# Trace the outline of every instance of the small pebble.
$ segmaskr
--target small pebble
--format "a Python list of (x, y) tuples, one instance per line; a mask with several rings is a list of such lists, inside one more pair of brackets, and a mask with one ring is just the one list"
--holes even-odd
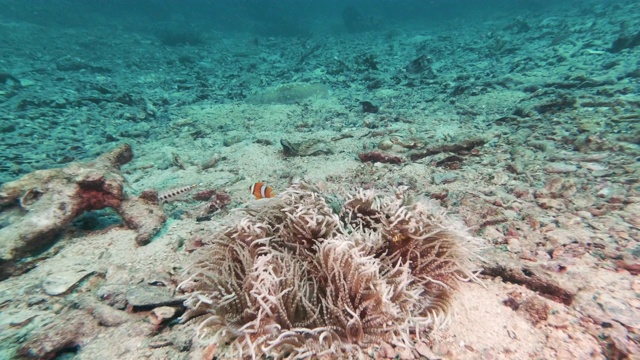
[(563, 163), (551, 163), (544, 167), (545, 171), (549, 173), (569, 173), (574, 172), (578, 170), (578, 167), (574, 165)]
[(561, 200), (557, 199), (545, 198), (538, 198), (540, 199), (536, 199), (536, 204), (537, 202), (538, 206), (544, 209), (564, 210), (565, 208), (564, 204)]
[(456, 174), (452, 173), (437, 173), (433, 175), (433, 180), (436, 185), (445, 184), (451, 183), (457, 180), (458, 176)]
[(613, 191), (611, 187), (606, 187), (597, 192), (596, 196), (602, 198), (606, 198), (612, 195)]
[(602, 171), (607, 170), (607, 166), (601, 164), (593, 163), (581, 163), (580, 166), (591, 171)]
[(386, 139), (379, 142), (378, 147), (381, 150), (388, 150), (392, 148), (394, 143), (387, 139)]
[(576, 215), (584, 219), (591, 219), (593, 216), (590, 212), (582, 210), (576, 212)]
[(566, 360), (573, 359), (577, 358), (568, 350), (563, 348), (561, 348), (557, 350), (556, 359), (561, 360)]
[(157, 307), (152, 310), (149, 315), (149, 319), (152, 324), (158, 325), (164, 322), (173, 318), (176, 314), (176, 309), (172, 307), (166, 306), (160, 306), (162, 307)]
[(508, 238), (507, 241), (507, 248), (509, 252), (514, 253), (520, 253), (522, 250), (519, 239), (515, 238)]
[(563, 329), (567, 329), (570, 324), (570, 322), (566, 315), (560, 314), (553, 314), (549, 316), (547, 320), (548, 324), (556, 328)]
[(378, 352), (382, 358), (394, 358), (396, 357), (396, 353), (393, 347), (389, 344), (385, 342), (381, 342)]
[(94, 308), (92, 315), (98, 320), (100, 325), (108, 327), (113, 327), (118, 326), (132, 319), (129, 316), (126, 312), (115, 309), (107, 305), (99, 305)]
[(415, 355), (414, 357), (412, 350), (410, 348), (406, 348), (398, 347), (396, 351), (397, 356), (394, 358), (398, 359), (398, 358), (402, 360), (410, 360), (415, 359)]
[(422, 356), (423, 356), (429, 359), (433, 359), (438, 358), (424, 342), (418, 342), (415, 346), (416, 351)]
[(79, 283), (89, 275), (93, 274), (93, 271), (85, 270), (73, 271), (75, 270), (69, 270), (65, 271), (62, 271), (51, 274), (44, 280), (42, 286), (45, 292), (46, 293), (51, 296), (55, 296), (64, 294), (72, 290)]
[(499, 171), (495, 173), (491, 182), (496, 185), (502, 185), (506, 183), (509, 179), (509, 177), (504, 173)]
[(633, 281), (631, 283), (631, 288), (636, 294), (640, 294), (640, 278), (636, 277), (635, 277)]
[(64, 307), (63, 305), (59, 303), (56, 303), (52, 305), (50, 309), (51, 309), (51, 311), (57, 314), (58, 314), (62, 311)]

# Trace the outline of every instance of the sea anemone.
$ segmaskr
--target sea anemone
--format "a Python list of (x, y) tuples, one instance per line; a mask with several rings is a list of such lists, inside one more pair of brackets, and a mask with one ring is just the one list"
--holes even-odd
[(260, 200), (246, 208), (235, 211), (217, 225), (212, 234), (192, 256), (193, 261), (179, 287), (180, 291), (190, 294), (182, 320), (202, 319), (197, 331), (203, 337), (209, 336), (220, 346), (226, 342), (233, 345), (217, 354), (221, 358), (265, 357), (298, 358), (330, 356), (353, 357), (381, 341), (413, 347), (410, 335), (431, 330), (449, 320), (451, 298), (460, 282), (475, 278), (476, 269), (471, 260), (475, 255), (473, 239), (433, 204), (425, 200), (412, 200), (402, 194), (392, 195), (361, 190), (345, 199), (339, 213), (335, 213), (320, 193), (299, 182), (275, 198)]

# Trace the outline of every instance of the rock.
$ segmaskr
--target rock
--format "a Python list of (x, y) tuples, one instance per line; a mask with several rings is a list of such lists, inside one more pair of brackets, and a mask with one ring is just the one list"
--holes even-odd
[(93, 304), (91, 313), (98, 322), (99, 325), (109, 327), (115, 327), (120, 325), (132, 319), (126, 312), (118, 310), (106, 305), (97, 303), (99, 304)]
[(496, 171), (498, 172), (495, 172), (491, 182), (496, 185), (502, 185), (506, 183), (509, 179), (509, 177), (504, 173), (500, 171)]
[(603, 335), (611, 340), (614, 349), (620, 353), (629, 355), (636, 354), (640, 353), (640, 350), (637, 344), (630, 340), (632, 337), (627, 329), (621, 324), (615, 322), (611, 322), (609, 328), (604, 329)]
[(451, 183), (457, 180), (458, 176), (456, 174), (452, 173), (437, 173), (433, 175), (433, 180), (436, 185), (445, 184)]
[(512, 190), (512, 195), (520, 199), (526, 199), (530, 197), (531, 196), (531, 192), (530, 189), (524, 188), (516, 188)]
[(98, 327), (94, 320), (83, 311), (71, 310), (63, 316), (58, 317), (48, 325), (34, 330), (27, 338), (18, 351), (18, 356), (33, 359), (52, 359), (59, 355), (61, 351), (83, 346), (91, 340), (97, 333)]
[(596, 193), (596, 196), (600, 198), (606, 198), (610, 197), (613, 193), (613, 189), (610, 187), (604, 187)]
[(226, 136), (223, 140), (223, 146), (228, 147), (238, 143), (242, 141), (243, 139), (243, 137), (241, 135), (237, 134), (232, 134), (234, 135)]
[(631, 327), (636, 329), (640, 329), (640, 313), (626, 302), (625, 300), (617, 298), (607, 293), (601, 293), (595, 300), (605, 313), (614, 320), (628, 327)]
[(138, 245), (142, 246), (148, 244), (153, 236), (160, 230), (166, 220), (166, 215), (160, 206), (156, 203), (137, 197), (129, 197), (122, 202), (118, 211), (123, 221), (129, 229), (136, 231), (137, 234), (135, 240)]
[(596, 202), (596, 198), (593, 196), (589, 194), (583, 193), (579, 193), (569, 199), (570, 200), (576, 208), (583, 209), (585, 209), (591, 206)]
[(92, 295), (90, 296), (78, 296), (76, 299), (76, 303), (80, 309), (84, 309), (96, 319), (99, 325), (107, 327), (115, 327), (131, 320), (133, 318), (124, 311), (120, 311), (100, 302)]
[(593, 215), (590, 213), (586, 211), (582, 210), (576, 212), (576, 215), (584, 219), (589, 219), (593, 218)]
[(68, 292), (84, 279), (93, 273), (93, 271), (82, 270), (56, 272), (48, 276), (44, 281), (42, 285), (44, 292), (51, 296), (55, 296), (64, 294)]
[(21, 328), (26, 325), (30, 324), (41, 312), (34, 311), (27, 309), (22, 310), (9, 312), (3, 311), (3, 319), (5, 323), (8, 322), (11, 327), (16, 328)]
[(608, 170), (608, 167), (605, 165), (597, 163), (588, 163), (582, 162), (584, 163), (580, 163), (581, 168), (584, 168), (590, 171), (595, 172), (602, 172)]
[(389, 344), (385, 342), (381, 342), (378, 352), (382, 359), (383, 358), (388, 358), (392, 359), (396, 357), (396, 352), (394, 348)]
[(638, 295), (640, 295), (640, 278), (636, 277), (635, 277), (631, 283), (631, 289)]
[(551, 314), (547, 320), (548, 324), (556, 328), (561, 329), (566, 329), (569, 327), (571, 323), (567, 316), (563, 314)]
[(409, 348), (398, 347), (395, 351), (396, 351), (396, 359), (406, 360), (410, 360), (415, 359), (415, 357), (411, 349)]
[(169, 346), (173, 345), (173, 343), (170, 339), (162, 338), (158, 338), (160, 339), (155, 339), (148, 344), (149, 347), (155, 349)]
[(127, 300), (126, 296), (127, 286), (123, 285), (107, 285), (100, 287), (96, 293), (96, 295), (110, 306), (117, 309), (125, 309), (127, 305)]
[(415, 346), (415, 348), (419, 355), (423, 356), (429, 359), (436, 359), (437, 357), (431, 350), (424, 342), (418, 342)]
[(64, 168), (34, 171), (17, 180), (3, 184), (0, 188), (0, 206), (5, 211), (11, 211), (16, 214), (9, 223), (0, 228), (0, 279), (11, 275), (13, 266), (22, 258), (29, 256), (50, 245), (58, 234), (77, 217), (87, 211), (112, 208), (119, 214), (127, 226), (138, 233), (137, 241), (141, 245), (147, 242), (163, 224), (165, 219), (163, 211), (159, 204), (144, 200), (134, 196), (125, 196), (124, 187), (126, 181), (119, 168), (133, 159), (133, 152), (130, 145), (124, 144), (114, 150), (104, 154), (93, 161), (84, 163), (72, 163)]
[(574, 231), (575, 230), (561, 229), (554, 229), (545, 233), (547, 238), (550, 245), (554, 247), (560, 247), (565, 246), (573, 242), (580, 242), (582, 239), (587, 241), (590, 239), (584, 235), (582, 229)]
[(574, 165), (563, 163), (551, 163), (544, 167), (545, 171), (549, 173), (569, 173), (574, 172), (578, 170), (578, 167)]
[(563, 201), (559, 200), (560, 199), (543, 198), (539, 198), (535, 200), (538, 205), (538, 206), (544, 209), (549, 209), (558, 210), (560, 211), (565, 209), (565, 205), (564, 205)]
[(523, 301), (523, 302), (518, 309), (518, 312), (522, 313), (533, 325), (536, 325), (543, 321), (547, 320), (550, 311), (549, 307), (544, 300), (537, 296), (531, 296)]
[(168, 305), (181, 305), (184, 299), (180, 298), (173, 298), (171, 289), (164, 287), (151, 286), (143, 285), (139, 285), (128, 290), (126, 294), (126, 298), (129, 305), (135, 308), (153, 308)]
[(149, 319), (152, 324), (157, 325), (162, 323), (175, 317), (177, 312), (175, 308), (167, 306), (160, 306), (162, 307), (157, 307), (152, 310), (149, 315)]
[(457, 358), (457, 355), (455, 350), (453, 344), (449, 343), (437, 343), (433, 345), (432, 350), (436, 355), (437, 356), (436, 358), (440, 357), (441, 358), (453, 359)]
[(512, 253), (518, 253), (522, 252), (522, 250), (519, 239), (517, 238), (509, 238), (505, 241), (507, 241), (507, 249)]
[(390, 150), (393, 146), (393, 142), (388, 139), (386, 139), (379, 142), (378, 147), (381, 150)]
[(563, 348), (559, 348), (557, 351), (556, 355), (556, 359), (559, 360), (568, 360), (575, 359), (576, 357), (572, 352), (567, 349)]
[(283, 149), (283, 155), (287, 157), (299, 157), (313, 156), (326, 155), (333, 154), (333, 151), (329, 144), (325, 140), (321, 139), (310, 139), (295, 143), (290, 141), (286, 139), (281, 139), (280, 143)]
[(507, 166), (507, 170), (515, 174), (520, 174), (524, 173), (524, 169), (525, 167), (522, 161), (518, 160), (517, 160), (510, 162)]

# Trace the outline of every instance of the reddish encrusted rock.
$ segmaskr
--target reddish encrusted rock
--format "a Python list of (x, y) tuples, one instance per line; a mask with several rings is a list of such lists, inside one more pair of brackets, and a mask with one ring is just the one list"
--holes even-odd
[(129, 228), (137, 232), (136, 242), (140, 245), (146, 244), (162, 225), (166, 218), (158, 203), (145, 198), (124, 196), (123, 185), (125, 180), (120, 171), (120, 166), (132, 160), (133, 153), (130, 145), (124, 144), (116, 149), (99, 157), (94, 161), (83, 163), (73, 163), (63, 168), (36, 171), (0, 187), (0, 215), (8, 220), (8, 225), (0, 229), (0, 261), (2, 273), (6, 275), (8, 266), (13, 262), (29, 255), (50, 244), (54, 237), (77, 217), (86, 211), (112, 208), (118, 213)]
[(231, 202), (231, 198), (227, 193), (223, 192), (216, 192), (212, 197), (209, 203), (208, 208), (209, 212), (212, 213), (216, 211), (220, 210), (226, 207)]
[(216, 194), (216, 190), (214, 189), (206, 189), (208, 190), (204, 190), (197, 192), (194, 196), (193, 194), (193, 199), (199, 201), (206, 201), (210, 199)]
[(542, 322), (547, 320), (550, 310), (549, 306), (545, 302), (541, 297), (531, 296), (523, 301), (520, 305), (518, 309), (534, 326)]

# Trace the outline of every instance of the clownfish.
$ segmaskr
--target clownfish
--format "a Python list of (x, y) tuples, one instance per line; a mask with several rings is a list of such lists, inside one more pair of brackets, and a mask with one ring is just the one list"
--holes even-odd
[(259, 181), (250, 186), (250, 192), (254, 195), (256, 199), (269, 198), (274, 197), (275, 193), (272, 187), (268, 185), (261, 181)]

